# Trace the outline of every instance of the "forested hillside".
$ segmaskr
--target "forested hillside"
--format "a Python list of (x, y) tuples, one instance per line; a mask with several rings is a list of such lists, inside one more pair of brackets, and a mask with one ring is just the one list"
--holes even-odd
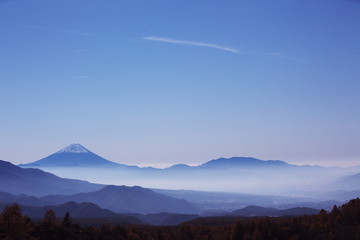
[(78, 240), (83, 239), (106, 239), (155, 240), (153, 239), (172, 240), (202, 240), (272, 239), (283, 240), (310, 239), (360, 239), (360, 199), (357, 198), (341, 206), (336, 206), (328, 213), (322, 209), (319, 214), (296, 217), (286, 217), (272, 218), (268, 217), (252, 218), (244, 218), (231, 221), (220, 217), (199, 219), (176, 226), (172, 227), (141, 225), (131, 225), (126, 226), (105, 224), (101, 226), (79, 224), (76, 219), (72, 220), (71, 216), (67, 213), (64, 217), (58, 218), (52, 210), (47, 211), (44, 217), (41, 221), (34, 221), (22, 215), (21, 208), (17, 205), (10, 205), (1, 213), (0, 220), (0, 239), (74, 239)]

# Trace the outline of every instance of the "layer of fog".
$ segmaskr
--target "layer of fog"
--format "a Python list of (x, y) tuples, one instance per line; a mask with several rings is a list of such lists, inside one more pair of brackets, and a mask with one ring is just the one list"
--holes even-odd
[(180, 189), (204, 191), (215, 191), (254, 194), (267, 195), (274, 195), (292, 197), (305, 197), (325, 200), (330, 198), (335, 193), (343, 191), (357, 190), (357, 186), (342, 184), (338, 181), (341, 177), (346, 176), (360, 172), (360, 168), (327, 168), (311, 166), (288, 166), (284, 167), (250, 168), (218, 169), (167, 169), (163, 170), (159, 169), (143, 168), (95, 168), (73, 167), (42, 167), (43, 170), (65, 178), (79, 179), (97, 183), (113, 185), (141, 186), (146, 188), (169, 189)]

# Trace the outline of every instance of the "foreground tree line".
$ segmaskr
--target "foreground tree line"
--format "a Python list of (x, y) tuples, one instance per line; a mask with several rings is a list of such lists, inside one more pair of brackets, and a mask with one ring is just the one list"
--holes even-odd
[(84, 239), (95, 240), (175, 240), (272, 240), (285, 240), (314, 239), (325, 240), (360, 239), (360, 199), (357, 198), (340, 207), (334, 206), (332, 210), (328, 214), (325, 210), (321, 210), (319, 214), (315, 215), (296, 217), (285, 217), (273, 218), (269, 217), (253, 218), (235, 221), (229, 223), (221, 218), (208, 218), (204, 220), (195, 221), (175, 226), (151, 226), (145, 225), (121, 226), (109, 225), (82, 227), (78, 224), (73, 223), (70, 214), (66, 213), (62, 219), (58, 219), (53, 210), (48, 210), (42, 220), (34, 222), (26, 216), (22, 215), (21, 208), (16, 204), (8, 206), (4, 209), (0, 216), (0, 239), (16, 240), (20, 239), (69, 240), (73, 239), (80, 240)]

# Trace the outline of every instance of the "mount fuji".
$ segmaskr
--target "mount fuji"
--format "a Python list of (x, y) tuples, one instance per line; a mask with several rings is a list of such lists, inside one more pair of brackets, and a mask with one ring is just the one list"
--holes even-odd
[(105, 159), (92, 152), (86, 148), (79, 144), (72, 144), (58, 151), (57, 152), (37, 161), (25, 164), (19, 165), (22, 167), (74, 167), (78, 166), (85, 167), (110, 167), (121, 166), (123, 165)]

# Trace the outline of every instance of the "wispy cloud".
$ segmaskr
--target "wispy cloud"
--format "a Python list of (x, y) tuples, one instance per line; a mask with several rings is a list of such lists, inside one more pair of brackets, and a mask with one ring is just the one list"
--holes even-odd
[(242, 54), (242, 52), (236, 49), (214, 44), (203, 42), (192, 41), (186, 40), (181, 40), (163, 37), (149, 36), (147, 37), (143, 37), (142, 39), (151, 41), (155, 41), (162, 42), (178, 44), (205, 47), (218, 49), (229, 52), (238, 54)]
[(65, 32), (68, 34), (83, 36), (92, 36), (92, 34), (87, 32), (74, 30), (66, 30)]
[(278, 52), (267, 52), (263, 54), (264, 56), (277, 57), (282, 58), (286, 58), (284, 55)]
[(69, 77), (72, 79), (81, 79), (90, 78), (93, 76), (87, 75), (77, 75), (79, 76), (75, 76)]
[(74, 53), (78, 53), (85, 52), (89, 51), (89, 49), (83, 48), (79, 49), (76, 49), (69, 52)]
[(277, 52), (268, 52), (261, 54), (266, 57), (272, 57), (282, 59), (292, 60), (296, 60), (296, 58), (289, 57), (284, 55), (284, 54)]
[(68, 29), (61, 29), (49, 27), (47, 27), (36, 25), (25, 25), (26, 27), (39, 30), (56, 33), (63, 33), (71, 35), (86, 36), (93, 36), (92, 34), (87, 32), (83, 31)]
[(346, 1), (351, 2), (360, 3), (360, 0), (348, 0)]

